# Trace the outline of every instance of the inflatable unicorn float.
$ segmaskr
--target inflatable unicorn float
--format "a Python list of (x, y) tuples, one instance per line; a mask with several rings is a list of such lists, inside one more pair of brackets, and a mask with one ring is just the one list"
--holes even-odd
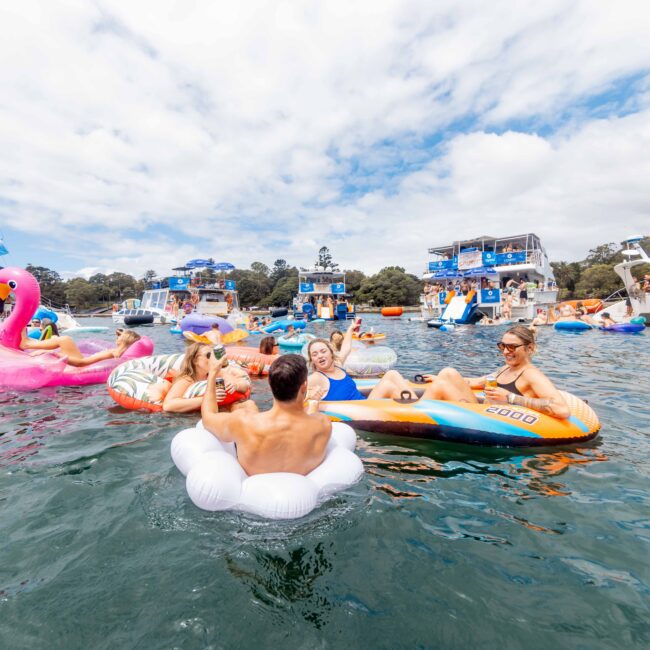
[[(120, 358), (108, 359), (83, 367), (74, 367), (67, 364), (65, 358), (51, 352), (34, 354), (20, 350), (23, 330), (29, 323), (40, 303), (40, 288), (34, 276), (22, 269), (14, 267), (0, 268), (0, 299), (5, 300), (10, 293), (14, 294), (15, 304), (10, 316), (0, 323), (0, 388), (27, 389), (35, 389), (46, 386), (95, 384), (105, 382), (113, 369), (128, 360), (152, 354), (154, 345), (149, 338), (143, 337), (131, 345)], [(109, 342), (98, 340), (89, 340), (80, 343), (78, 347), (85, 354), (91, 354), (112, 347)]]

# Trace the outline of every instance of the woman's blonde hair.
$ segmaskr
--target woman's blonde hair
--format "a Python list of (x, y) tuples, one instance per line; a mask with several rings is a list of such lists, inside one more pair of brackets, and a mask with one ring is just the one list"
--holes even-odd
[(333, 359), (337, 358), (336, 352), (331, 343), (326, 339), (322, 338), (318, 338), (310, 341), (307, 348), (308, 364), (313, 370), (313, 365), (311, 359), (311, 352), (312, 346), (318, 343), (322, 343), (328, 348), (332, 355)]
[(131, 345), (137, 341), (142, 337), (134, 331), (130, 330), (124, 330), (120, 335), (120, 339), (121, 337), (123, 343), (127, 344), (127, 347)]
[(187, 346), (184, 358), (178, 377), (186, 376), (197, 382), (197, 360), (203, 350), (210, 350), (210, 346), (203, 343), (195, 342)]

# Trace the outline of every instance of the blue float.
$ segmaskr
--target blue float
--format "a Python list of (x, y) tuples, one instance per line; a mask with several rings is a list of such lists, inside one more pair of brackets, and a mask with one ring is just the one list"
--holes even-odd
[(304, 321), (286, 320), (279, 320), (275, 321), (263, 329), (263, 332), (270, 333), (281, 330), (283, 331), (287, 331), (288, 327), (292, 326), (296, 329), (303, 329), (306, 327), (306, 323)]
[(629, 333), (637, 333), (645, 330), (645, 325), (640, 323), (630, 323), (618, 323), (610, 326), (604, 327), (599, 327), (600, 330), (608, 332)]
[(559, 321), (554, 324), (554, 328), (557, 330), (566, 331), (581, 331), (593, 329), (591, 325), (583, 321), (577, 320), (568, 320), (566, 321)]

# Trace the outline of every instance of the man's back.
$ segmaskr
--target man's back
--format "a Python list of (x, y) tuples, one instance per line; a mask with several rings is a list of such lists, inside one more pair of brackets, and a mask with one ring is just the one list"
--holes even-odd
[(331, 424), (327, 418), (320, 414), (309, 415), (303, 412), (295, 413), (273, 408), (269, 411), (252, 415), (244, 413), (230, 421), (229, 428), (237, 446), (237, 458), (248, 475), (276, 472), (291, 472), (305, 475), (314, 469), (323, 461), (327, 444), (331, 434)]

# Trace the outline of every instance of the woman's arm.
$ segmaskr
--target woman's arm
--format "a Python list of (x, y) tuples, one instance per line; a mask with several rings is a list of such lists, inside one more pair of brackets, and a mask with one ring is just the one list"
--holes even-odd
[(485, 388), (485, 395), (491, 401), (506, 401), (510, 404), (528, 408), (556, 418), (565, 419), (569, 418), (571, 414), (567, 403), (554, 385), (539, 369), (531, 367), (527, 372), (527, 378), (530, 390), (535, 396), (520, 396), (501, 388)]
[(353, 321), (346, 332), (343, 339), (340, 350), (337, 356), (340, 363), (343, 364), (349, 355), (352, 349), (353, 331), (357, 321)]
[(163, 410), (166, 412), (178, 412), (178, 413), (195, 411), (201, 408), (203, 397), (185, 398), (183, 396), (186, 391), (193, 382), (189, 378), (183, 377), (174, 382), (167, 393), (163, 402)]

